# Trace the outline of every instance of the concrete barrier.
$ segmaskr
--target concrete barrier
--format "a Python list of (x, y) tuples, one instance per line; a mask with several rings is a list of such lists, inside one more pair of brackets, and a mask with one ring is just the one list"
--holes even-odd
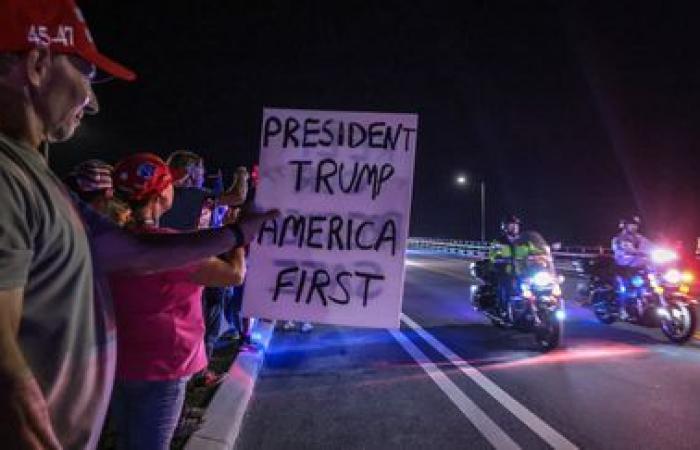
[(229, 370), (228, 375), (217, 390), (204, 415), (202, 427), (193, 434), (186, 445), (184, 450), (229, 450), (233, 448), (241, 427), (246, 410), (250, 401), (256, 380), (264, 362), (264, 355), (272, 337), (275, 323), (258, 320), (252, 331), (252, 336), (258, 336), (257, 346), (240, 352)]

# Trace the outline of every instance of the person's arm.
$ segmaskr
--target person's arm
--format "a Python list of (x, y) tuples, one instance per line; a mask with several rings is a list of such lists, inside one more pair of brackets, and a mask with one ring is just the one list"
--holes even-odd
[(23, 288), (0, 289), (0, 442), (10, 442), (19, 444), (21, 448), (38, 449), (60, 449), (61, 447), (51, 424), (46, 400), (23, 355), (17, 339), (21, 318), (23, 299)]
[(654, 250), (655, 246), (654, 242), (642, 235), (639, 235), (640, 244), (639, 247), (639, 251), (644, 254), (649, 255)]
[(216, 287), (237, 286), (242, 284), (245, 277), (246, 268), (245, 257), (245, 251), (243, 247), (238, 247), (220, 257), (210, 258), (203, 262), (191, 276), (191, 280), (198, 284), (210, 287)]
[(494, 241), (489, 248), (489, 258), (493, 264), (501, 263), (505, 262), (511, 258), (506, 255), (507, 246), (497, 241)]
[(24, 302), (24, 289), (27, 284), (34, 253), (34, 229), (30, 223), (35, 206), (31, 203), (33, 198), (26, 176), (14, 166), (3, 161), (0, 165), (0, 203), (2, 210), (0, 217), (0, 446), (15, 444), (18, 448), (43, 449), (59, 449), (60, 445), (54, 433), (48, 412), (46, 400), (24, 356), (18, 338)]
[(221, 194), (220, 196), (216, 197), (216, 202), (221, 205), (224, 205), (232, 207), (238, 207), (242, 206), (245, 201), (245, 197), (236, 192), (232, 192), (228, 191)]
[(152, 233), (138, 234), (128, 232), (114, 225), (86, 205), (81, 205), (81, 211), (89, 229), (92, 245), (93, 257), (98, 263), (102, 271), (111, 272), (128, 270), (133, 271), (158, 271), (184, 266), (225, 252), (234, 247), (243, 246), (253, 239), (264, 222), (273, 219), (280, 213), (276, 210), (261, 212), (250, 212), (244, 215), (237, 225), (238, 233), (232, 227), (227, 227), (184, 233), (170, 233), (166, 234)]
[(93, 257), (98, 263), (102, 271), (111, 272), (127, 270), (132, 271), (159, 271), (183, 266), (223, 252), (228, 249), (243, 244), (231, 229), (222, 228), (183, 233), (150, 233), (138, 234), (119, 229), (115, 229), (98, 234), (92, 238)]
[(526, 250), (528, 255), (539, 256), (544, 256), (548, 255), (549, 248), (546, 246), (542, 247), (529, 242), (527, 245), (527, 250)]

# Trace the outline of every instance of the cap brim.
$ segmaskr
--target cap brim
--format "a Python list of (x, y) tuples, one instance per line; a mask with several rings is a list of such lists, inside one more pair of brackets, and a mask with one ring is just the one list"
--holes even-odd
[(96, 65), (98, 69), (102, 70), (110, 75), (123, 80), (130, 81), (134, 81), (137, 77), (133, 71), (107, 57), (97, 52), (87, 52), (81, 55), (82, 57)]

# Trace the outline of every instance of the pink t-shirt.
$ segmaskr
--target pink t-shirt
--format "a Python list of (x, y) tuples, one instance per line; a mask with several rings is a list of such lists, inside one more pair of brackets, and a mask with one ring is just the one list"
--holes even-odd
[[(170, 380), (192, 375), (208, 366), (204, 342), (205, 327), (202, 312), (202, 286), (191, 281), (190, 276), (198, 267), (188, 267), (146, 275), (116, 274), (110, 277), (110, 282), (117, 324), (117, 363), (116, 378), (124, 380)], [(166, 229), (141, 229), (145, 232), (171, 232)]]

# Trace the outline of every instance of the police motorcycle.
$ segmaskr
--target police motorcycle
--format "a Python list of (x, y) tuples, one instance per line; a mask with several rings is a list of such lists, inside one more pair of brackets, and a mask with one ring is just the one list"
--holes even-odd
[[(566, 316), (565, 307), (560, 285), (564, 278), (556, 275), (550, 248), (537, 233), (530, 232), (521, 238), (536, 242), (541, 254), (527, 256), (524, 260), (515, 262), (519, 265), (518, 275), (509, 277), (511, 285), (506, 289), (499, 285), (494, 274), (499, 265), (511, 264), (513, 260), (495, 260), (483, 259), (470, 264), (471, 275), (480, 281), (480, 285), (472, 287), (472, 302), (476, 310), (491, 320), (494, 326), (501, 328), (512, 328), (523, 332), (534, 333), (537, 343), (542, 351), (549, 351), (561, 345), (563, 334), (563, 323)], [(499, 295), (507, 296), (504, 302), (499, 302)], [(506, 311), (501, 305), (506, 305)]]
[(670, 341), (679, 344), (685, 343), (694, 335), (697, 325), (697, 312), (698, 300), (690, 295), (690, 289), (695, 277), (691, 272), (680, 270), (677, 263), (678, 257), (675, 251), (660, 247), (654, 249), (647, 255), (648, 261), (645, 267), (631, 270), (627, 273), (619, 273), (611, 257), (599, 257), (589, 263), (586, 271), (590, 277), (589, 292), (589, 300), (595, 314), (599, 321), (606, 324), (611, 324), (619, 320), (637, 325), (649, 327), (658, 327)]

